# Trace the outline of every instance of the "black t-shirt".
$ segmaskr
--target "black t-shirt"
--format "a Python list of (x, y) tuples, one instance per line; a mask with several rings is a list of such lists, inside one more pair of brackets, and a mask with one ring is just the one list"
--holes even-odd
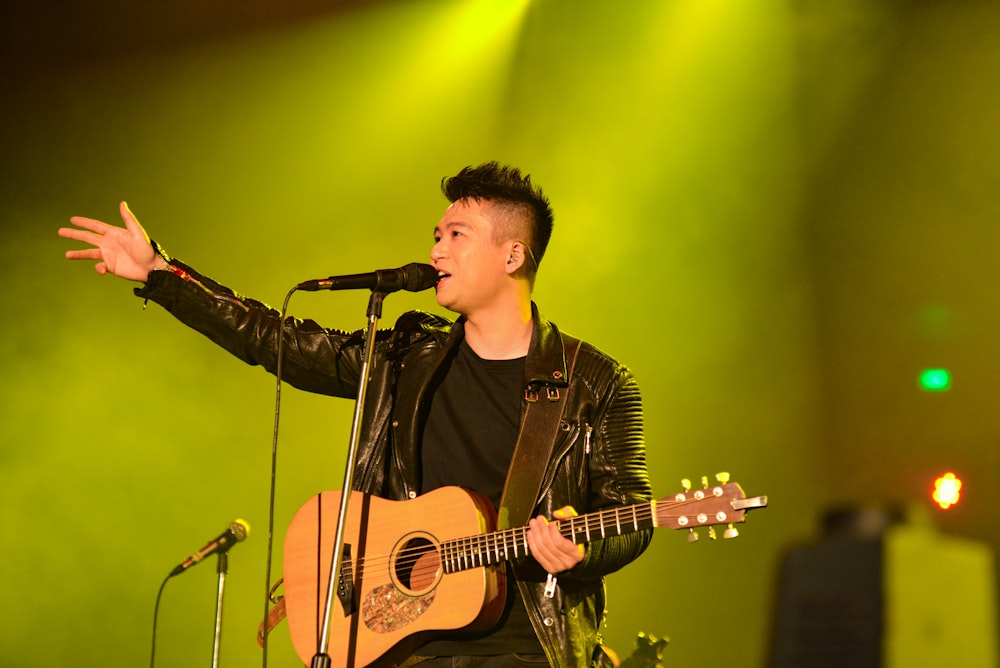
[(423, 432), (421, 451), (422, 494), (446, 485), (456, 485), (482, 493), (498, 507), (519, 429), (520, 417), (520, 398), (523, 384), (525, 359), (501, 360), (483, 360), (463, 341), (433, 396)]
[[(489, 498), (495, 507), (499, 504), (520, 427), (520, 400), (523, 390), (525, 357), (509, 360), (486, 360), (481, 358), (463, 341), (434, 393), (423, 432), (421, 450), (422, 494), (443, 486), (454, 485), (479, 492)], [(542, 652), (512, 578), (508, 578), (507, 604), (499, 625), (489, 632), (433, 642), (420, 649), (419, 654), (428, 656), (483, 655), (517, 652), (538, 653)]]

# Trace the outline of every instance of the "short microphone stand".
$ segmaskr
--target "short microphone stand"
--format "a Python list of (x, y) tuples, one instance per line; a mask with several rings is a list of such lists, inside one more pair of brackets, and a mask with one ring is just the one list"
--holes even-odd
[(214, 634), (212, 668), (218, 668), (221, 642), (222, 617), (225, 580), (228, 570), (228, 551), (224, 550), (218, 553), (218, 564), (217, 568), (218, 576), (218, 580)]
[(335, 584), (340, 571), (343, 552), (344, 528), (347, 516), (350, 496), (353, 489), (353, 481), (357, 449), (368, 382), (369, 371), (374, 348), (377, 325), (382, 313), (382, 305), (386, 294), (373, 290), (369, 302), (367, 314), (368, 321), (357, 395), (351, 430), (349, 448), (346, 463), (333, 549), (334, 551), (328, 581), (318, 650), (312, 659), (311, 668), (330, 668), (331, 659), (328, 653), (330, 624)]

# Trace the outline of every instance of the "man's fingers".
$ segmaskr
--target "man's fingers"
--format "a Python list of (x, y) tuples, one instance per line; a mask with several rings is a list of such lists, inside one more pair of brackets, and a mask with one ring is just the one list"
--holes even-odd
[[(74, 216), (70, 218), (70, 222), (74, 225), (102, 235), (106, 233), (113, 226), (98, 220), (80, 216)], [(63, 229), (68, 230), (72, 228), (63, 228), (59, 231), (61, 235)]]
[[(539, 516), (529, 521), (528, 539), (530, 548), (537, 561), (550, 573), (557, 573), (571, 568), (582, 559), (584, 552), (583, 546), (575, 544), (567, 539), (560, 533), (558, 523), (550, 523), (544, 516)], [(576, 511), (568, 507), (559, 511), (568, 517), (574, 515)]]
[(119, 206), (121, 217), (127, 229), (133, 234), (138, 236), (145, 237), (145, 233), (135, 216), (131, 211), (125, 201), (122, 201)]
[(532, 552), (537, 560), (541, 561), (545, 560), (549, 562), (552, 558), (552, 550), (549, 545), (544, 539), (543, 534), (550, 530), (550, 526), (546, 518), (540, 516), (529, 520), (529, 526), (528, 539)]
[(93, 232), (71, 228), (60, 228), (58, 232), (59, 236), (72, 240), (84, 242), (96, 246), (102, 237), (101, 235)]
[(66, 251), (65, 256), (66, 259), (77, 260), (99, 260), (103, 259), (102, 251), (98, 248), (90, 248), (92, 249), (74, 250)]

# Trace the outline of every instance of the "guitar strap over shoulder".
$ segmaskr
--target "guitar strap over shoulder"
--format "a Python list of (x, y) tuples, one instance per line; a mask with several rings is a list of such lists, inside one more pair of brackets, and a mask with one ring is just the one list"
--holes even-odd
[(503, 490), (498, 516), (498, 529), (502, 530), (526, 524), (534, 510), (553, 451), (562, 416), (566, 407), (570, 380), (572, 376), (580, 343), (579, 339), (561, 333), (565, 351), (567, 375), (567, 386), (561, 389), (549, 385), (543, 393), (530, 386), (525, 392), (526, 409)]

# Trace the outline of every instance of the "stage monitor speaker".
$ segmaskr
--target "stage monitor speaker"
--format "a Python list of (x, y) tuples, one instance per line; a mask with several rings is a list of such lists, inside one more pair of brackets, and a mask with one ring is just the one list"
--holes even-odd
[(788, 550), (780, 571), (771, 642), (769, 668), (938, 668), (946, 665), (967, 668), (994, 668), (998, 666), (996, 591), (993, 551), (985, 544), (939, 533), (927, 522), (898, 511), (837, 511), (824, 518), (825, 534), (820, 541)]

